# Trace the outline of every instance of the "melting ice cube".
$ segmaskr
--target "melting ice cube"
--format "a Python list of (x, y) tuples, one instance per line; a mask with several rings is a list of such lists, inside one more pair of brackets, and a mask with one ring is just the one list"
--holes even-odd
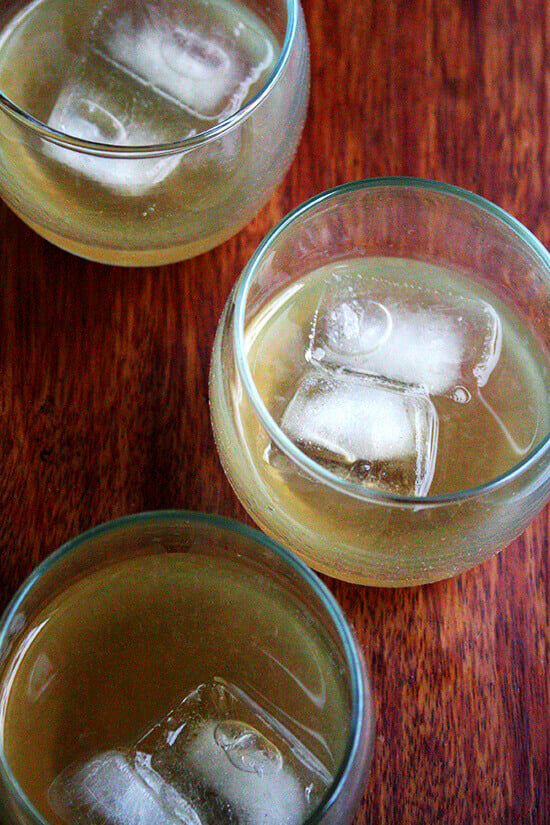
[(67, 768), (49, 788), (49, 799), (54, 812), (72, 825), (184, 825), (300, 825), (308, 809), (326, 790), (332, 776), (307, 748), (241, 690), (234, 688), (220, 679), (210, 684), (201, 685), (185, 697), (181, 703), (134, 744), (123, 750), (103, 753), (80, 766)]
[[(322, 295), (314, 317), (307, 360), (330, 369), (343, 369), (420, 387), (433, 395), (449, 395), (463, 401), (466, 388), (474, 389), (485, 384), (499, 359), (501, 347), (501, 321), (491, 305), (482, 299), (466, 298), (457, 294), (444, 294), (436, 290), (428, 293), (430, 300), (426, 302), (426, 292), (419, 288), (415, 291), (408, 284), (408, 295), (401, 300), (379, 296), (356, 294), (360, 281), (353, 285), (336, 277), (331, 279)], [(398, 295), (402, 286), (385, 284), (385, 291)]]
[[(281, 752), (257, 730), (237, 720), (226, 720), (221, 722), (205, 721), (196, 725), (193, 735), (186, 740), (184, 750), (178, 756), (208, 792), (225, 801), (234, 813), (238, 822), (255, 825), (299, 825), (305, 816), (306, 798), (304, 789), (295, 774), (285, 765)], [(168, 765), (172, 760), (172, 753), (168, 758)]]
[(242, 20), (231, 20), (220, 5), (202, 0), (185, 4), (185, 14), (177, 15), (167, 3), (145, 4), (140, 10), (126, 0), (121, 0), (104, 14), (94, 33), (94, 47), (105, 59), (160, 95), (165, 96), (198, 118), (216, 121), (239, 109), (252, 86), (270, 66), (274, 57), (274, 49), (268, 38)]
[[(150, 112), (140, 112), (139, 97), (135, 97), (133, 106), (124, 96), (125, 103), (119, 103), (114, 95), (110, 95), (103, 84), (83, 74), (90, 71), (90, 65), (83, 68), (61, 92), (49, 117), (48, 124), (51, 128), (82, 140), (116, 146), (153, 145), (165, 141), (162, 124), (155, 128), (155, 121)], [(147, 158), (121, 158), (67, 149), (49, 142), (47, 151), (54, 158), (83, 176), (123, 195), (141, 195), (163, 180), (173, 171), (180, 161), (180, 155), (169, 155)]]
[[(218, 825), (225, 821), (242, 825), (299, 825), (311, 804), (321, 796), (331, 780), (331, 775), (312, 753), (275, 719), (242, 691), (219, 680), (213, 685), (203, 685), (187, 697), (178, 708), (144, 737), (137, 746), (152, 753), (152, 765), (161, 775), (170, 777), (175, 786), (199, 808), (204, 825)], [(227, 809), (235, 819), (227, 820)]]
[(437, 413), (427, 394), (416, 388), (349, 372), (332, 372), (314, 367), (303, 376), (282, 417), (281, 428), (306, 454), (344, 478), (398, 494), (423, 496), (429, 491), (435, 468), (439, 427)]
[(69, 768), (60, 775), (50, 787), (48, 796), (51, 807), (63, 820), (80, 825), (148, 825), (202, 825), (200, 818), (188, 801), (184, 798), (155, 771), (151, 768), (149, 760), (138, 754), (108, 751), (76, 768)]

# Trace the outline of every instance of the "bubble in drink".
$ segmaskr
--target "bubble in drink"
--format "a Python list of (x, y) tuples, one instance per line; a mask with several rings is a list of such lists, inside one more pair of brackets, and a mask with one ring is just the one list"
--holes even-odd
[[(305, 453), (343, 478), (396, 493), (408, 495), (424, 495), (429, 489), (433, 477), (437, 452), (438, 418), (434, 407), (427, 394), (420, 389), (363, 375), (314, 369), (305, 373), (282, 416), (281, 428)], [(275, 453), (275, 462), (281, 458)]]

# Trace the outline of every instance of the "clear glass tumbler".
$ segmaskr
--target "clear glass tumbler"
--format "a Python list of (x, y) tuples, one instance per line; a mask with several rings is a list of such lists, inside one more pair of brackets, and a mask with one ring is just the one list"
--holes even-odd
[(102, 262), (132, 266), (161, 264), (195, 256), (231, 237), (258, 212), (284, 176), (296, 151), (305, 117), (309, 86), (309, 58), (306, 30), (299, 0), (277, 0), (265, 5), (249, 0), (34, 0), (5, 0), (0, 13), (0, 195), (19, 216), (45, 238), (75, 254)]
[(324, 193), (292, 211), (262, 242), (236, 284), (220, 321), (211, 361), (210, 398), (213, 429), (223, 467), (241, 502), (263, 530), (300, 555), (311, 566), (335, 577), (378, 586), (414, 585), (449, 577), (482, 562), (521, 533), (550, 497), (550, 389), (548, 348), (550, 341), (550, 256), (530, 232), (497, 206), (458, 188), (424, 180), (391, 178), (360, 181)]
[(39, 566), (15, 596), (0, 621), (0, 812), (5, 825), (77, 825), (110, 822), (219, 825), (238, 822), (290, 825), (350, 823), (365, 785), (372, 755), (374, 724), (372, 695), (361, 650), (337, 603), (321, 581), (297, 558), (255, 530), (223, 518), (196, 513), (160, 512), (129, 516), (100, 526), (68, 542)]

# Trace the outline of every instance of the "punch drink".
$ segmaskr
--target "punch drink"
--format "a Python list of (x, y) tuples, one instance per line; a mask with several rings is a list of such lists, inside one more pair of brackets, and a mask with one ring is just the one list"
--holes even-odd
[[(496, 534), (514, 538), (507, 525), (523, 517), (521, 498), (512, 495), (506, 506), (491, 503), (492, 491), (545, 440), (550, 429), (550, 369), (542, 342), (515, 309), (469, 272), (412, 259), (374, 256), (337, 260), (285, 281), (285, 264), (266, 262), (284, 285), (261, 301), (263, 269), (247, 297), (252, 308), (223, 318), (212, 358), (211, 399), (213, 426), (222, 462), (237, 494), (263, 529), (301, 554), (314, 567), (334, 576), (379, 584), (436, 579), (441, 568), (453, 569), (454, 555), (465, 561)], [(243, 323), (242, 338), (237, 342), (233, 323)]]
[(350, 694), (332, 643), (291, 594), (258, 571), (253, 589), (247, 572), (229, 560), (186, 553), (152, 554), (103, 567), (61, 591), (29, 624), (9, 662), (4, 662), (1, 690), (3, 750), (22, 791), (51, 825), (300, 825), (325, 794), (343, 756), (349, 732)]
[[(43, 235), (80, 254), (99, 259), (127, 255), (123, 263), (150, 263), (191, 255), (233, 234), (251, 210), (258, 209), (275, 180), (289, 164), (301, 129), (307, 82), (299, 89), (296, 72), (305, 71), (306, 62), (286, 67), (280, 79), (250, 113), (241, 119), (241, 113), (264, 89), (282, 52), (287, 12), (284, 2), (257, 13), (239, 0), (138, 0), (33, 0), (0, 28), (0, 92), (46, 130), (31, 137), (6, 120), (1, 129), (7, 156), (2, 174), (8, 203)], [(283, 147), (280, 129), (287, 129), (287, 140)], [(32, 201), (37, 214), (27, 213)], [(257, 180), (251, 192), (250, 174)]]

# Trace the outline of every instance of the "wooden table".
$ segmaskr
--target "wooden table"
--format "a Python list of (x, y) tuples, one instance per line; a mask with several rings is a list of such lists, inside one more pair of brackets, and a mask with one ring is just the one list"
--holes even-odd
[[(360, 177), (403, 174), (435, 178), (473, 190), (504, 207), (550, 246), (550, 14), (542, 0), (305, 0), (304, 9), (310, 36), (312, 73), (311, 101), (303, 139), (288, 176), (260, 215), (234, 239), (197, 259), (157, 269), (127, 270), (85, 262), (47, 244), (1, 205), (0, 370), (0, 594), (2, 606), (35, 565), (61, 543), (88, 527), (122, 514), (160, 508), (202, 509), (248, 520), (225, 479), (214, 448), (207, 402), (207, 374), (215, 327), (231, 285), (261, 238), (287, 210), (324, 188)], [(372, 674), (379, 718), (372, 774), (356, 822), (403, 825), (550, 822), (549, 676), (550, 672), (548, 514), (546, 510), (506, 552), (452, 581), (400, 591), (373, 589), (327, 580), (361, 639)]]

